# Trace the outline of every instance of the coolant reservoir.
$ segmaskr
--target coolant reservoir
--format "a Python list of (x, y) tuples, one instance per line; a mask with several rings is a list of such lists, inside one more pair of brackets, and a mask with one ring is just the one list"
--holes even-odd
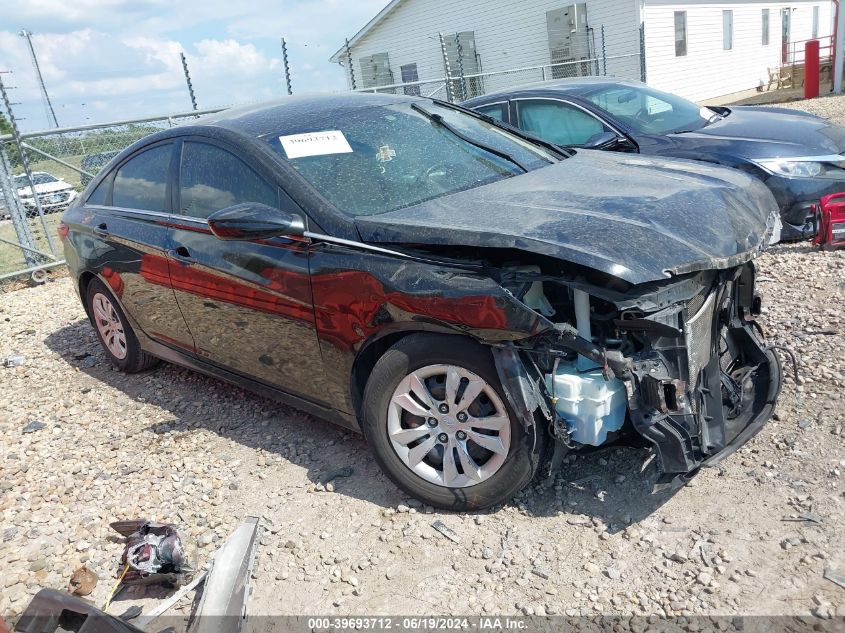
[(608, 432), (620, 430), (624, 423), (627, 406), (627, 397), (624, 383), (615, 377), (609, 381), (604, 378), (600, 368), (579, 372), (575, 363), (560, 363), (555, 374), (546, 375), (548, 389), (557, 399), (555, 407), (559, 415), (566, 421), (571, 433), (571, 439), (582, 444), (597, 446), (605, 442)]

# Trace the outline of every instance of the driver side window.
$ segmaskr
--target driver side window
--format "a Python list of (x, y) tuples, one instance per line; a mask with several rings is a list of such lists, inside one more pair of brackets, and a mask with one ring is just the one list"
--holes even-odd
[(531, 132), (543, 139), (560, 145), (573, 146), (585, 145), (593, 136), (612, 131), (606, 125), (594, 116), (575, 106), (564, 102), (538, 99), (521, 101), (517, 103), (518, 124), (521, 129)]
[(243, 162), (226, 150), (206, 143), (187, 141), (183, 143), (180, 170), (180, 213), (197, 218), (205, 218), (217, 211), (233, 205), (248, 202), (261, 203), (275, 208), (279, 207), (277, 189), (268, 183)]

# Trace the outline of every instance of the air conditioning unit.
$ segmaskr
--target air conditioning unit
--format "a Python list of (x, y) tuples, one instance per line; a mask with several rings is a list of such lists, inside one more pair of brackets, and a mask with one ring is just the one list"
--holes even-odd
[(553, 78), (562, 78), (589, 74), (589, 64), (575, 64), (574, 62), (591, 59), (589, 26), (587, 19), (587, 3), (577, 3), (562, 8), (546, 12), (550, 57)]

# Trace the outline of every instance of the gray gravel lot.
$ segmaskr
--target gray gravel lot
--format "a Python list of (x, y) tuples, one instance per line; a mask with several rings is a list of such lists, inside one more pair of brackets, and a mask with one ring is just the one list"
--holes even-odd
[[(845, 616), (845, 590), (822, 577), (826, 567), (845, 573), (845, 435), (843, 431), (845, 396), (845, 252), (823, 253), (803, 244), (777, 246), (760, 259), (760, 284), (768, 305), (762, 322), (772, 341), (797, 351), (803, 383), (796, 385), (789, 372), (776, 419), (742, 450), (673, 495), (650, 496), (655, 471), (643, 450), (614, 447), (568, 461), (554, 480), (539, 482), (506, 506), (477, 516), (435, 512), (405, 498), (379, 471), (361, 438), (303, 414), (202, 375), (165, 364), (144, 374), (127, 377), (110, 368), (67, 278), (38, 287), (0, 294), (0, 357), (23, 354), (24, 365), (0, 370), (0, 613), (13, 619), (40, 587), (66, 588), (72, 572), (84, 563), (101, 577), (91, 599), (101, 605), (114, 582), (121, 546), (110, 538), (109, 521), (142, 517), (178, 523), (187, 536), (189, 552), (201, 565), (244, 516), (260, 515), (264, 529), (254, 579), (253, 614), (812, 614), (818, 617)], [(845, 97), (800, 104), (845, 123)], [(122, 612), (129, 601), (151, 602), (156, 595), (132, 590), (118, 596), (110, 611)], [(430, 526), (438, 518), (460, 536), (460, 544), (449, 541)], [(46, 425), (33, 433), (21, 432), (33, 420)], [(352, 476), (333, 477), (348, 465)]]

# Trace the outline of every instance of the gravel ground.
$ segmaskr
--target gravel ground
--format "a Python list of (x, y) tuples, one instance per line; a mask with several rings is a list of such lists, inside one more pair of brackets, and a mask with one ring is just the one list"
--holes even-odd
[(845, 125), (845, 95), (832, 95), (806, 101), (796, 101), (783, 104), (772, 104), (772, 106), (803, 110), (829, 120), (834, 123), (841, 125)]
[[(165, 365), (141, 375), (125, 376), (110, 368), (66, 277), (38, 287), (0, 295), (0, 358), (22, 353), (24, 365), (0, 370), (4, 395), (0, 408), (0, 611), (13, 618), (40, 587), (65, 588), (73, 571), (84, 563), (101, 577), (91, 598), (101, 605), (113, 583), (121, 546), (110, 537), (109, 521), (142, 517), (179, 523), (200, 566), (243, 516), (260, 515), (263, 526), (251, 612), (269, 614), (519, 614), (786, 614), (845, 615), (844, 590), (822, 577), (827, 566), (845, 572), (842, 409), (845, 387), (842, 317), (845, 312), (845, 252), (821, 253), (805, 245), (778, 246), (761, 258), (761, 285), (769, 302), (764, 321), (772, 339), (799, 352), (803, 385), (787, 382), (777, 418), (745, 448), (670, 497), (649, 495), (656, 473), (640, 449), (612, 448), (567, 462), (555, 480), (534, 485), (510, 505), (476, 516), (435, 512), (407, 499), (379, 472), (362, 439), (296, 411), (187, 370)], [(453, 544), (430, 526), (439, 518), (461, 538)], [(136, 591), (122, 594), (110, 610), (120, 613), (129, 600), (150, 599)], [(45, 423), (45, 428), (25, 435), (22, 430), (31, 420)], [(352, 467), (351, 477), (336, 477), (342, 467)]]

